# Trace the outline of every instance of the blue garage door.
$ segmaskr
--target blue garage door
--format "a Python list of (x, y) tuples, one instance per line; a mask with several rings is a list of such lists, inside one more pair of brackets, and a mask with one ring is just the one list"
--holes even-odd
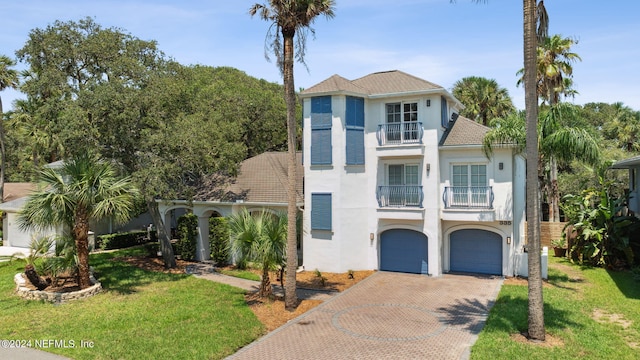
[(383, 232), (380, 239), (380, 270), (424, 274), (428, 274), (428, 240), (426, 236), (420, 232), (403, 229), (394, 229)]
[(450, 271), (502, 275), (502, 241), (501, 236), (495, 233), (488, 231), (476, 229), (466, 229), (453, 232), (450, 236)]

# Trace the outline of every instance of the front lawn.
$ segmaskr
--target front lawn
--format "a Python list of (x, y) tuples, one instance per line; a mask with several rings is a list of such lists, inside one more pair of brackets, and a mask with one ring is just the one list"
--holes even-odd
[[(217, 359), (230, 355), (265, 332), (264, 327), (245, 303), (244, 292), (236, 288), (182, 274), (169, 274), (146, 271), (119, 261), (111, 261), (115, 257), (143, 254), (145, 250), (123, 250), (117, 252), (92, 255), (90, 262), (103, 286), (104, 292), (90, 299), (59, 305), (33, 301), (27, 302), (16, 297), (13, 293), (14, 289), (13, 276), (24, 268), (24, 263), (0, 263), (0, 339), (34, 341), (49, 340), (65, 341), (67, 346), (73, 341), (75, 348), (53, 347), (45, 350), (76, 359)], [(92, 342), (94, 347), (81, 347), (81, 341)]]
[(472, 349), (471, 359), (516, 359), (520, 358), (535, 359), (637, 359), (640, 355), (640, 283), (636, 282), (630, 272), (612, 272), (598, 268), (582, 268), (560, 258), (550, 258), (549, 271), (549, 282), (544, 286), (545, 320), (546, 331), (550, 335), (548, 344), (529, 344), (518, 334), (527, 330), (527, 283), (517, 284), (506, 281), (501, 290), (495, 305), (491, 310), (486, 325)]

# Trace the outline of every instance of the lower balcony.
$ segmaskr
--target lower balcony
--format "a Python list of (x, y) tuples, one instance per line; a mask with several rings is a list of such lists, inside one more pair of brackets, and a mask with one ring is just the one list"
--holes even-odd
[(445, 187), (443, 198), (445, 209), (493, 209), (494, 194), (491, 186), (480, 186), (460, 187), (454, 186), (452, 187)]

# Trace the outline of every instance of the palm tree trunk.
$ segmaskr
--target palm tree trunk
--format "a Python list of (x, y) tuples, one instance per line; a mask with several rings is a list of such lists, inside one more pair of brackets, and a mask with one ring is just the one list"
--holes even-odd
[(550, 185), (549, 208), (550, 213), (549, 216), (549, 222), (560, 222), (559, 209), (559, 205), (560, 199), (558, 183), (558, 168), (557, 161), (553, 155), (550, 160)]
[(79, 205), (76, 211), (73, 231), (78, 259), (78, 280), (80, 288), (83, 289), (87, 288), (91, 286), (89, 264), (88, 234), (89, 230), (88, 212), (86, 208)]
[(263, 267), (262, 277), (261, 284), (259, 291), (259, 296), (264, 298), (271, 297), (273, 294), (272, 287), (270, 281), (269, 273), (267, 267)]
[(297, 211), (297, 200), (296, 191), (297, 187), (296, 162), (296, 120), (295, 116), (296, 104), (293, 69), (294, 61), (294, 42), (295, 28), (283, 28), (282, 31), (284, 44), (283, 69), (283, 75), (286, 107), (287, 107), (288, 154), (288, 187), (287, 191), (288, 205), (287, 211), (288, 221), (287, 237), (286, 266), (285, 297), (285, 308), (289, 311), (294, 311), (298, 305), (298, 301), (296, 291), (296, 271), (298, 266), (297, 249), (296, 219)]
[(538, 136), (537, 131), (538, 109), (536, 81), (536, 50), (537, 46), (536, 31), (536, 0), (523, 0), (524, 24), (524, 72), (526, 120), (527, 125), (526, 134), (526, 155), (527, 159), (526, 190), (526, 209), (528, 221), (527, 232), (528, 258), (528, 336), (531, 341), (545, 341), (545, 336), (542, 285), (541, 270), (540, 219), (540, 203), (538, 177)]
[(157, 232), (157, 236), (160, 244), (160, 250), (162, 254), (165, 268), (173, 268), (177, 267), (175, 257), (169, 236), (166, 230), (164, 222), (161, 216), (159, 211), (157, 202), (151, 198), (146, 201), (148, 210), (152, 219)]
[(3, 203), (4, 195), (4, 190), (5, 168), (6, 161), (5, 142), (4, 124), (2, 100), (0, 97), (0, 203)]

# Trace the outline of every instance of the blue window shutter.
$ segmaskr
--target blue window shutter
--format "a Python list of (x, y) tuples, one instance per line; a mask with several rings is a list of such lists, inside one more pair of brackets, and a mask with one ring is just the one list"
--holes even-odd
[(332, 230), (332, 201), (331, 194), (323, 193), (312, 193), (311, 196), (311, 230)]
[(311, 148), (311, 165), (328, 165), (332, 164), (332, 155), (331, 132), (331, 128), (327, 129), (312, 129)]
[(449, 120), (448, 115), (448, 113), (447, 102), (444, 96), (441, 96), (441, 115), (442, 119), (441, 120), (442, 126), (446, 128), (448, 125)]
[(332, 152), (331, 133), (332, 121), (331, 96), (324, 96), (320, 97), (313, 97), (311, 100), (311, 165), (328, 165), (332, 164)]
[(349, 165), (362, 165), (365, 163), (364, 140), (364, 130), (362, 129), (346, 128), (346, 163)]
[(346, 111), (345, 115), (346, 131), (346, 165), (361, 165), (365, 163), (364, 138), (364, 99), (362, 98), (351, 97), (347, 96), (346, 99)]

